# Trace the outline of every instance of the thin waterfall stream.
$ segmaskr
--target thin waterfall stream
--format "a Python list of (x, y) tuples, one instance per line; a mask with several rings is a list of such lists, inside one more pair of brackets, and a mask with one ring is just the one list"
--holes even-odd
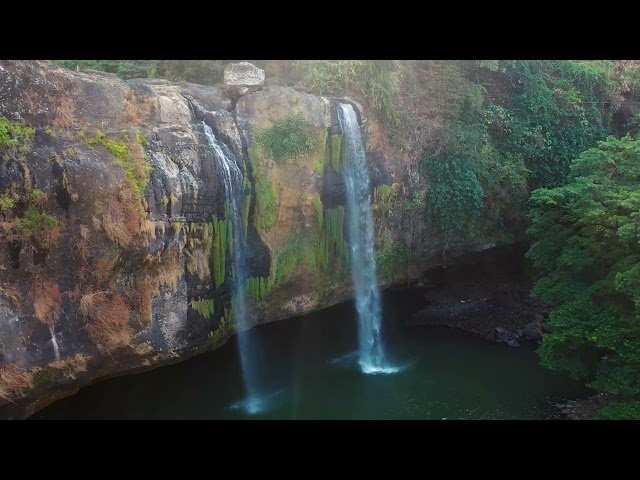
[(339, 104), (338, 109), (338, 117), (343, 134), (347, 144), (347, 160), (344, 175), (347, 197), (348, 232), (350, 237), (352, 278), (355, 291), (356, 308), (358, 315), (359, 353), (359, 363), (363, 373), (371, 374), (386, 373), (396, 373), (398, 369), (387, 364), (381, 335), (382, 315), (380, 293), (377, 282), (376, 256), (369, 174), (360, 128), (355, 111), (350, 104)]
[(230, 216), (231, 223), (233, 274), (233, 296), (232, 306), (233, 316), (237, 326), (237, 336), (244, 383), (247, 395), (246, 399), (237, 405), (252, 414), (262, 411), (264, 407), (259, 392), (259, 385), (258, 374), (253, 356), (253, 349), (247, 331), (250, 325), (247, 309), (247, 302), (245, 281), (247, 277), (245, 264), (246, 252), (246, 244), (244, 238), (239, 206), (242, 199), (243, 174), (238, 166), (234, 155), (225, 145), (217, 140), (211, 128), (203, 120), (203, 126), (206, 138), (217, 163), (224, 184), (225, 196), (228, 207), (224, 209), (226, 215)]

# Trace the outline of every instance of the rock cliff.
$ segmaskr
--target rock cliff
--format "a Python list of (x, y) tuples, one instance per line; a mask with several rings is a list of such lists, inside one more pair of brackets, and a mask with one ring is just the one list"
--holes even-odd
[[(243, 227), (249, 248), (249, 292), (253, 324), (281, 319), (318, 309), (350, 298), (349, 243), (344, 225), (344, 185), (340, 171), (344, 155), (335, 107), (338, 102), (351, 102), (359, 113), (374, 190), (377, 240), (381, 257), (380, 285), (419, 275), (426, 267), (442, 262), (443, 240), (418, 221), (390, 208), (391, 199), (408, 195), (409, 166), (390, 152), (375, 120), (353, 100), (322, 97), (280, 85), (262, 86), (263, 77), (248, 74), (246, 65), (228, 74), (234, 80), (227, 86), (213, 87), (156, 80), (123, 80), (103, 72), (71, 72), (39, 61), (0, 61), (0, 417), (23, 417), (99, 378), (157, 367), (221, 346), (233, 333), (231, 262), (227, 260), (224, 190), (203, 130), (204, 121), (235, 157), (245, 175)], [(287, 118), (304, 126), (311, 139), (303, 153), (285, 161), (275, 160), (263, 139)], [(493, 246), (496, 238), (479, 238), (475, 242), (452, 245), (448, 256)], [(392, 249), (393, 240), (409, 233), (419, 239), (410, 255)]]

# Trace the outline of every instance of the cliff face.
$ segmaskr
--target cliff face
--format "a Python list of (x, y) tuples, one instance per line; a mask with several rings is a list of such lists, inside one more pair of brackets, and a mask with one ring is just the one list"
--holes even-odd
[[(157, 80), (121, 80), (111, 74), (66, 71), (40, 61), (0, 61), (0, 130), (0, 416), (23, 417), (97, 378), (161, 366), (222, 345), (233, 333), (231, 264), (227, 252), (224, 189), (201, 123), (209, 125), (245, 172), (243, 227), (249, 248), (249, 293), (253, 323), (263, 323), (305, 313), (347, 299), (351, 294), (341, 169), (344, 153), (334, 105), (342, 100), (316, 96), (284, 86), (237, 88), (210, 87)], [(353, 101), (360, 115), (374, 192), (378, 250), (387, 252), (380, 277), (381, 286), (412, 275), (441, 260), (442, 239), (425, 231), (425, 225), (389, 210), (389, 198), (408, 191), (409, 167), (390, 153), (376, 123)], [(277, 121), (296, 114), (302, 117), (314, 139), (312, 152), (286, 162), (276, 162), (256, 139)], [(393, 249), (382, 249), (409, 230), (421, 239), (409, 257), (393, 256)], [(479, 238), (476, 243), (453, 245), (450, 255), (493, 246), (494, 238)]]

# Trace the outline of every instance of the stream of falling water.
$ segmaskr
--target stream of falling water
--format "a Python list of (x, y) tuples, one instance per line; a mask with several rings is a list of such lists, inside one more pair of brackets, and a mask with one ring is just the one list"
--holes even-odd
[(358, 316), (359, 352), (359, 363), (363, 372), (368, 374), (395, 373), (398, 369), (387, 364), (381, 336), (381, 304), (380, 293), (377, 282), (376, 256), (369, 176), (364, 147), (356, 114), (351, 104), (339, 104), (338, 109), (338, 116), (344, 138), (347, 143), (347, 159), (344, 174), (347, 197), (347, 223), (350, 240), (350, 250), (352, 277), (356, 299), (356, 307)]
[(226, 199), (228, 203), (227, 213), (232, 223), (233, 296), (232, 305), (234, 319), (237, 326), (237, 335), (244, 383), (247, 395), (246, 399), (236, 405), (251, 414), (261, 412), (265, 407), (259, 392), (258, 374), (253, 356), (254, 351), (247, 331), (250, 326), (247, 308), (246, 289), (245, 282), (247, 277), (245, 263), (245, 242), (240, 214), (242, 197), (243, 174), (238, 166), (234, 155), (226, 146), (217, 140), (211, 128), (203, 120), (203, 125), (206, 138), (217, 163), (219, 171), (223, 179)]

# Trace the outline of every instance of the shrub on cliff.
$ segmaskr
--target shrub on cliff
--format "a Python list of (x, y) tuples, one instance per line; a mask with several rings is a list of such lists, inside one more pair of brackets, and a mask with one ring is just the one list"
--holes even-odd
[(316, 148), (316, 141), (310, 126), (302, 114), (292, 114), (286, 116), (281, 119), (272, 120), (272, 126), (268, 128), (257, 131), (255, 137), (257, 143), (262, 146), (264, 153), (266, 157), (274, 160), (278, 163), (286, 163), (292, 159), (303, 158), (311, 154)]

